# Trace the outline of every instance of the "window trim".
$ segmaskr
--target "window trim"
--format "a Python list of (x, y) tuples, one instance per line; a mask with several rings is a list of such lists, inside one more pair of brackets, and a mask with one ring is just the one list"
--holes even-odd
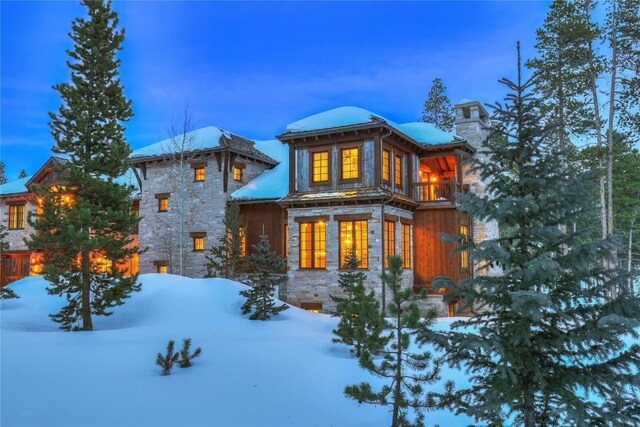
[[(400, 153), (394, 152), (394, 187), (398, 189), (404, 190), (403, 165), (404, 157), (404, 153)], [(398, 177), (401, 180), (398, 184)], [(398, 165), (398, 159), (401, 160)], [(399, 171), (397, 170), (399, 164)]]
[[(338, 221), (338, 263), (340, 271), (346, 269), (342, 263), (342, 255), (343, 251), (342, 244), (342, 223), (352, 223), (352, 239), (357, 255), (356, 238), (356, 231), (355, 222), (364, 222), (366, 226), (366, 230), (364, 234), (366, 239), (365, 243), (366, 249), (366, 259), (359, 259), (360, 263), (358, 270), (369, 270), (369, 263), (368, 265), (369, 258), (369, 221), (366, 219), (352, 219), (348, 220), (342, 220)], [(362, 247), (360, 250), (362, 251)]]
[[(332, 146), (324, 146), (320, 147), (315, 147), (307, 149), (309, 160), (309, 186), (330, 186), (332, 183), (332, 155), (333, 151)], [(324, 153), (327, 152), (327, 180), (321, 181), (314, 181), (314, 156), (319, 153)]]
[[(194, 182), (204, 182), (205, 180), (206, 174), (205, 167), (203, 166), (199, 167), (193, 167), (194, 175)], [(201, 179), (197, 179), (199, 178), (199, 172), (203, 172), (202, 173)]]
[[(157, 193), (159, 194), (155, 194), (155, 198), (158, 200), (157, 209), (158, 207), (158, 212), (168, 212), (168, 208), (169, 208), (168, 202), (170, 195), (170, 193)], [(161, 204), (163, 200), (166, 200), (166, 205), (167, 203), (166, 209), (161, 209)]]
[[(395, 237), (395, 228), (396, 221), (394, 220), (384, 219), (384, 237), (383, 235), (384, 242), (384, 262), (385, 268), (388, 268), (388, 256), (396, 256)], [(388, 238), (391, 237), (391, 239)]]
[[(382, 183), (390, 185), (391, 183), (391, 173), (392, 167), (391, 163), (392, 151), (390, 148), (383, 148), (381, 162), (382, 162), (381, 167), (381, 173)], [(388, 155), (388, 165), (387, 170), (388, 176), (385, 180), (385, 153), (389, 154)]]
[[(412, 227), (411, 223), (407, 222), (401, 221), (401, 249), (402, 265), (403, 269), (412, 269), (413, 264), (412, 253)], [(407, 230), (407, 233), (404, 231)]]
[[(26, 202), (22, 203), (10, 204), (8, 206), (8, 230), (21, 230), (25, 228), (25, 222)], [(14, 209), (17, 211), (15, 215), (15, 226), (13, 226), (12, 215), (11, 211)]]
[[(360, 142), (361, 143), (343, 145), (339, 147), (338, 158), (338, 164), (339, 168), (338, 181), (340, 184), (351, 183), (361, 183), (363, 178), (363, 151), (362, 146), (364, 145)], [(347, 150), (351, 150), (353, 149), (357, 149), (358, 161), (358, 178), (343, 178), (343, 152)]]
[[(313, 221), (299, 221), (299, 239), (298, 268), (301, 270), (326, 270), (326, 234), (327, 222), (321, 219)], [(316, 263), (316, 224), (324, 223), (324, 249), (323, 266), (317, 266)], [(302, 227), (306, 224), (310, 224), (310, 248), (308, 249), (310, 253), (310, 267), (302, 267), (303, 262), (302, 239)]]
[[(232, 165), (232, 177), (235, 182), (243, 182), (244, 176), (244, 170), (246, 167), (245, 163), (235, 162)], [(236, 178), (236, 170), (239, 171), (239, 179)]]
[[(470, 251), (471, 250), (467, 249), (459, 252), (459, 262), (458, 266), (459, 266), (461, 272), (466, 272), (470, 271), (471, 265)], [(460, 237), (465, 236), (468, 242), (470, 238), (470, 228), (469, 224), (464, 223), (460, 223), (458, 229), (459, 235)], [(463, 233), (463, 226), (466, 230), (466, 234)]]

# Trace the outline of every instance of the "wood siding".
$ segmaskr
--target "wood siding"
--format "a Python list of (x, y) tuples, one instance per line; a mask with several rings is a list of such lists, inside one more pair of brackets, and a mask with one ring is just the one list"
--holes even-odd
[(287, 219), (287, 214), (285, 209), (273, 202), (265, 203), (240, 204), (240, 213), (244, 221), (246, 233), (246, 245), (248, 254), (253, 251), (252, 246), (258, 244), (260, 240), (260, 236), (264, 233), (269, 236), (269, 240), (271, 249), (286, 259), (285, 230), (285, 226)]
[(469, 224), (467, 215), (459, 212), (454, 208), (445, 208), (443, 209), (422, 209), (414, 212), (414, 281), (416, 288), (425, 287), (429, 293), (442, 293), (431, 290), (431, 283), (434, 278), (440, 276), (451, 277), (454, 281), (469, 277), (469, 271), (460, 271), (460, 256), (454, 253), (455, 245), (451, 243), (444, 243), (439, 234), (458, 235), (460, 224)]

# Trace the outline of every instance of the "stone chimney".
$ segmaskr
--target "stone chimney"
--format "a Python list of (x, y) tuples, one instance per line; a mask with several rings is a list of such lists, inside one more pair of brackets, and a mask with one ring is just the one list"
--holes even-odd
[(455, 129), (457, 135), (465, 139), (478, 151), (482, 143), (488, 135), (488, 128), (490, 124), (488, 113), (479, 101), (471, 101), (464, 99), (454, 106), (455, 114)]

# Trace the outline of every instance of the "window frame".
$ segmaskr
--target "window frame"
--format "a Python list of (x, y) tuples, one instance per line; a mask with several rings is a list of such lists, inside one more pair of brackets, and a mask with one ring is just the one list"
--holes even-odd
[(205, 168), (204, 166), (198, 166), (200, 167), (195, 167), (193, 168), (194, 174), (194, 182), (204, 182), (205, 180), (206, 175)]
[[(382, 182), (386, 184), (391, 184), (391, 159), (392, 153), (391, 149), (383, 148), (382, 153), (382, 160), (381, 158), (382, 163), (381, 168), (382, 178)], [(385, 179), (385, 154), (387, 154), (387, 158), (386, 161), (387, 165), (387, 169), (386, 173), (387, 177)]]
[[(247, 167), (244, 163), (234, 162), (231, 169), (232, 179), (236, 182), (243, 182), (244, 176), (244, 169)], [(238, 174), (236, 176), (236, 172), (237, 170)]]
[[(339, 245), (338, 258), (339, 269), (345, 269), (344, 260), (346, 257), (347, 252), (351, 248), (343, 248), (342, 229), (342, 225), (345, 224), (351, 223), (351, 229), (353, 245), (356, 255), (360, 261), (359, 270), (368, 270), (369, 268), (368, 262), (369, 252), (369, 239), (368, 232), (369, 234), (368, 219), (363, 218), (361, 219), (344, 219), (338, 221), (338, 241)], [(364, 247), (357, 248), (358, 242), (363, 243), (362, 241), (357, 239), (356, 225), (357, 221), (365, 224), (365, 229), (363, 234), (364, 238)], [(363, 248), (366, 252), (364, 256), (362, 254)], [(342, 256), (344, 252), (345, 257)]]
[[(339, 147), (338, 157), (339, 169), (339, 183), (358, 183), (362, 182), (363, 171), (362, 142), (357, 144), (350, 144)], [(355, 150), (356, 150), (358, 158), (357, 163), (357, 171), (358, 175), (354, 178), (343, 178), (344, 170), (344, 152), (350, 150)]]
[(409, 223), (401, 222), (401, 251), (402, 263), (403, 269), (411, 269), (412, 267), (412, 236), (412, 225)]
[[(320, 147), (316, 147), (308, 149), (309, 163), (309, 186), (322, 186), (331, 185), (332, 181), (332, 147), (328, 146), (324, 146)], [(327, 180), (317, 181), (314, 178), (314, 167), (315, 155), (325, 153), (327, 154)]]
[(204, 251), (205, 245), (205, 237), (203, 236), (194, 236), (192, 237), (193, 243), (193, 251), (195, 252), (199, 252)]
[[(170, 193), (158, 193), (160, 194), (155, 194), (155, 198), (158, 200), (157, 209), (158, 207), (158, 212), (168, 212), (169, 206), (169, 202)], [(163, 210), (163, 202), (167, 203), (166, 204), (166, 206)]]
[[(470, 249), (466, 249), (459, 252), (459, 267), (461, 271), (469, 271), (471, 267), (470, 253)], [(470, 237), (470, 226), (464, 223), (460, 223), (458, 232), (461, 239), (462, 239), (464, 235), (464, 242), (468, 242)], [(463, 231), (465, 228), (466, 232)]]
[[(327, 221), (323, 220), (316, 220), (312, 221), (299, 221), (299, 263), (298, 268), (304, 270), (322, 270), (326, 269), (326, 229)], [(303, 257), (303, 245), (302, 241), (303, 229), (304, 226), (310, 226), (310, 231), (309, 233), (310, 237), (308, 243), (310, 247), (308, 250), (310, 254), (309, 259), (309, 266), (303, 266), (303, 260), (307, 257)], [(324, 253), (321, 257), (316, 255), (317, 249), (317, 243), (322, 242)], [(323, 234), (322, 239), (318, 239), (316, 235), (322, 232), (315, 228), (320, 225), (323, 225)], [(318, 259), (322, 259), (322, 263), (317, 263)]]
[(395, 239), (395, 221), (384, 219), (384, 237), (383, 235), (384, 242), (384, 262), (385, 268), (388, 268), (388, 256), (396, 256)]
[[(404, 189), (403, 168), (404, 153), (400, 153), (394, 152), (394, 187), (402, 190)], [(399, 178), (399, 183), (398, 181)]]
[[(26, 203), (17, 203), (13, 204), (8, 204), (8, 230), (21, 230), (25, 228), (25, 211)], [(15, 215), (11, 212), (15, 210)]]

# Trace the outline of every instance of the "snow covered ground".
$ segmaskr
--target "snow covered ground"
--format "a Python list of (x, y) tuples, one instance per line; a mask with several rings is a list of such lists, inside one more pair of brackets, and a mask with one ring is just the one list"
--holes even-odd
[[(360, 404), (343, 396), (343, 387), (370, 378), (349, 355), (347, 347), (330, 343), (336, 319), (292, 307), (270, 322), (251, 321), (240, 315), (241, 298), (237, 295), (244, 285), (221, 279), (188, 279), (176, 276), (151, 274), (141, 276), (144, 290), (135, 294), (110, 317), (94, 317), (96, 332), (62, 332), (48, 317), (65, 301), (45, 293), (46, 281), (37, 277), (26, 278), (11, 285), (22, 298), (3, 302), (1, 310), (1, 426), (20, 426), (289, 426), (387, 426), (391, 420), (387, 408)], [(157, 352), (165, 350), (168, 339), (175, 339), (178, 346), (184, 337), (192, 337), (194, 347), (201, 346), (204, 352), (189, 369), (174, 368), (170, 376), (160, 376), (160, 368), (154, 364)], [(428, 424), (451, 427), (467, 425), (470, 420), (444, 412), (428, 413)], [(445, 371), (447, 378), (454, 373)]]

